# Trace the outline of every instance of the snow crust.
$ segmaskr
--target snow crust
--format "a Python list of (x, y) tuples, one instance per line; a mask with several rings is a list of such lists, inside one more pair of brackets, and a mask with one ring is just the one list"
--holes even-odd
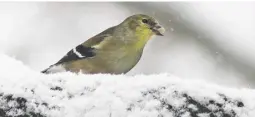
[[(90, 75), (67, 73), (69, 72), (46, 75), (31, 69), (24, 65), (19, 61), (5, 55), (0, 55), (0, 95), (0, 108), (3, 109), (7, 106), (11, 107), (16, 105), (17, 101), (8, 101), (2, 96), (11, 94), (12, 98), (21, 97), (25, 99), (26, 110), (41, 113), (45, 116), (54, 117), (103, 117), (107, 116), (112, 117), (169, 117), (175, 117), (176, 113), (183, 111), (181, 115), (187, 117), (193, 116), (192, 114), (184, 109), (180, 109), (187, 103), (187, 99), (189, 99), (182, 95), (177, 95), (177, 93), (187, 95), (191, 97), (202, 104), (206, 104), (209, 100), (224, 104), (222, 108), (227, 112), (234, 111), (236, 117), (254, 117), (255, 113), (255, 90), (251, 89), (245, 89), (231, 88), (220, 86), (204, 81), (181, 79), (169, 74), (136, 75), (132, 76), (103, 74)], [(26, 112), (16, 108), (7, 112), (8, 116), (16, 116)], [(191, 112), (197, 110), (199, 106), (194, 106), (194, 103), (187, 106)], [(218, 107), (214, 105), (207, 105), (208, 109), (217, 111)], [(199, 113), (199, 117), (209, 117), (210, 113)], [(232, 101), (226, 101), (221, 95), (231, 98)], [(242, 102), (241, 106), (235, 106), (241, 104), (235, 104), (236, 100)], [(176, 112), (169, 108), (181, 108)], [(162, 105), (163, 102), (169, 105)]]

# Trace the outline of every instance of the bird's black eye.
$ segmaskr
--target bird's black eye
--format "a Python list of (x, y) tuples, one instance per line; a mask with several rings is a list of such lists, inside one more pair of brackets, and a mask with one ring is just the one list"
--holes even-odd
[(143, 24), (144, 23), (148, 23), (148, 20), (146, 19), (142, 19)]

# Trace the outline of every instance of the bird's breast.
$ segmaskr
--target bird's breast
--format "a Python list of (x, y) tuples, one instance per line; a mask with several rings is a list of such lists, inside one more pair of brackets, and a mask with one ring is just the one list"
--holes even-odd
[(113, 51), (105, 53), (107, 56), (102, 57), (102, 60), (105, 62), (101, 64), (105, 64), (106, 68), (110, 71), (109, 72), (117, 74), (124, 73), (125, 73), (131, 70), (139, 61), (141, 57), (142, 53), (142, 51), (129, 50), (125, 50), (119, 49), (120, 50), (115, 50), (116, 52)]

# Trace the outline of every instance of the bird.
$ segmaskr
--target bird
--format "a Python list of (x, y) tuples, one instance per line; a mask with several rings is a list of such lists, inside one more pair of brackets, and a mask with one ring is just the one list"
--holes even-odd
[(73, 48), (62, 58), (57, 62), (41, 72), (47, 74), (57, 73), (62, 72), (69, 72), (87, 74), (124, 74), (128, 72), (138, 63), (142, 56), (145, 46), (150, 39), (155, 36), (163, 36), (165, 30), (163, 26), (159, 24), (159, 22), (154, 18), (148, 15), (142, 14), (135, 14), (128, 17), (119, 24), (111, 27), (94, 36), (90, 38), (84, 42)]

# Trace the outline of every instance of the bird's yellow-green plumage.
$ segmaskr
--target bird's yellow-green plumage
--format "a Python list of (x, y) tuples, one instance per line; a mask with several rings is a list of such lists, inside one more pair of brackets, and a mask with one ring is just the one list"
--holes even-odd
[(105, 73), (118, 74), (125, 73), (132, 69), (139, 61), (142, 55), (145, 46), (147, 42), (151, 39), (153, 35), (163, 35), (164, 29), (154, 18), (147, 15), (139, 14), (128, 17), (123, 22), (118, 25), (110, 28), (89, 39), (80, 45), (68, 52), (66, 56), (61, 59), (60, 61), (53, 65), (49, 68), (43, 71), (43, 73), (52, 73), (53, 66), (62, 66), (65, 70), (73, 72), (92, 73)]
[(144, 27), (137, 27), (136, 35), (138, 42), (135, 44), (135, 48), (138, 49), (142, 49), (145, 45), (150, 38), (151, 40), (152, 35), (153, 37), (153, 32), (150, 30)]

